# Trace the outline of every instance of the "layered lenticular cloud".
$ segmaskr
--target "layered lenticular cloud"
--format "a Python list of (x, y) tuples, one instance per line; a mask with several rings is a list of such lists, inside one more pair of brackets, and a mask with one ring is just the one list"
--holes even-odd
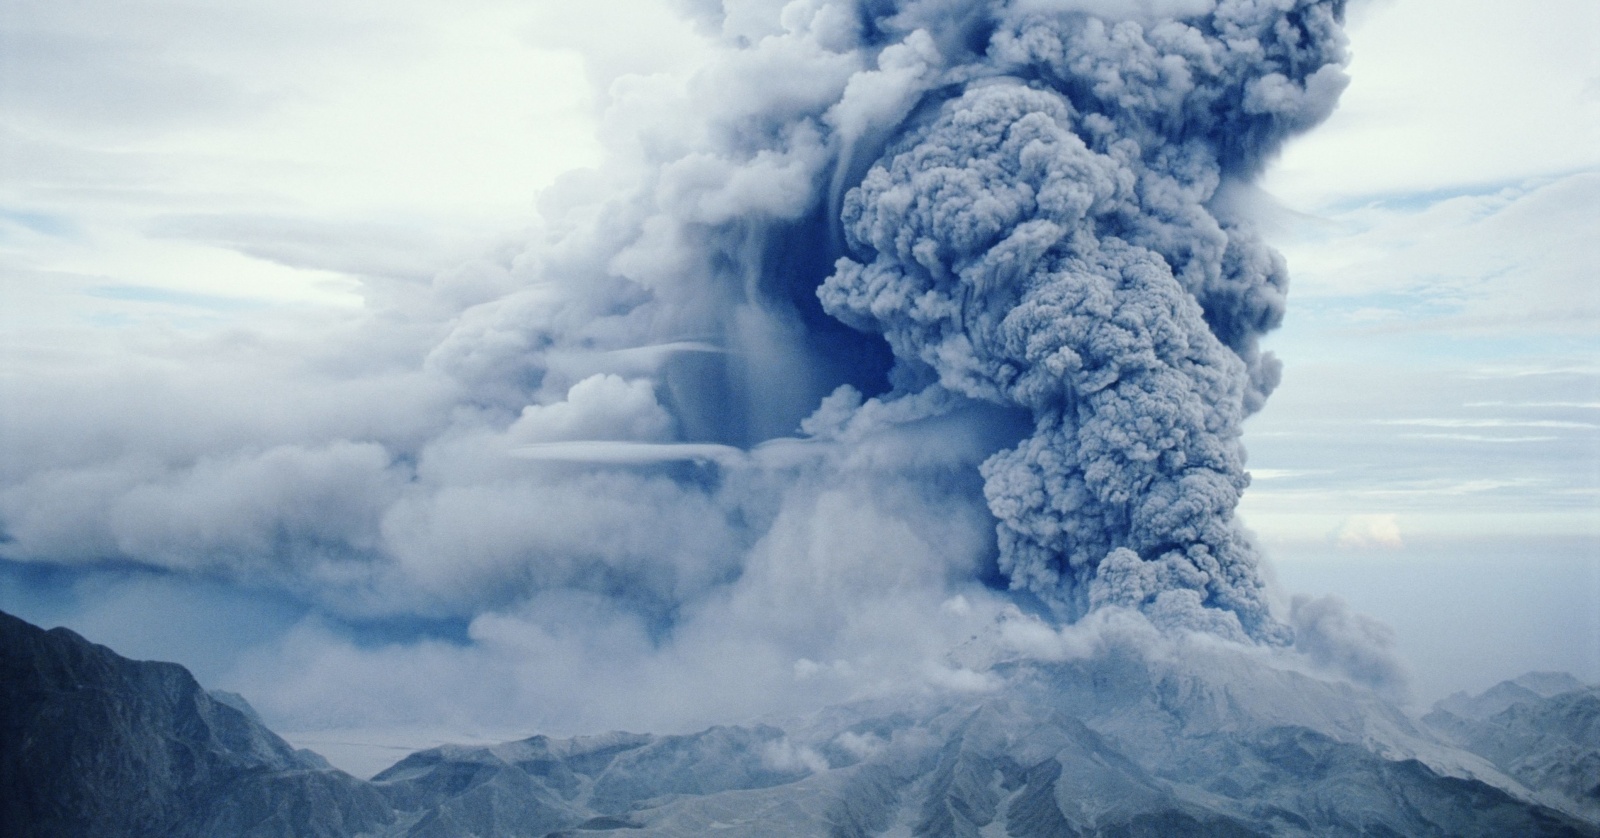
[[(732, 1), (695, 10), (720, 47), (689, 82), (625, 76), (612, 87), (607, 168), (571, 176), (544, 198), (551, 233), (516, 256), (465, 267), (371, 317), (344, 363), (312, 358), (279, 386), (263, 378), (257, 413), (192, 410), (184, 435), (152, 431), (163, 409), (108, 415), (80, 447), (35, 452), (6, 468), (0, 498), (7, 559), (57, 563), (128, 562), (276, 587), (338, 614), (469, 617), (477, 638), (504, 638), (514, 613), (541, 627), (523, 649), (554, 649), (551, 615), (583, 613), (641, 650), (698, 648), (708, 661), (730, 631), (810, 678), (849, 670), (938, 619), (965, 619), (972, 603), (952, 594), (1005, 591), (1068, 622), (1108, 604), (1140, 609), (1158, 624), (1282, 644), (1292, 631), (1270, 613), (1252, 549), (1232, 515), (1246, 483), (1239, 423), (1270, 394), (1279, 373), (1257, 341), (1282, 318), (1285, 268), (1237, 209), (1238, 196), (1287, 137), (1326, 118), (1343, 86), (1342, 0)], [(18, 413), (14, 438), (50, 435), (47, 420)], [(249, 389), (219, 373), (217, 397), (237, 400)]]

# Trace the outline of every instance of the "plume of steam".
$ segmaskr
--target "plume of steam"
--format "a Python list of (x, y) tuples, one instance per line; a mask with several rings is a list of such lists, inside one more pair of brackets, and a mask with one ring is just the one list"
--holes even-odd
[(1352, 611), (1342, 599), (1332, 596), (1314, 598), (1298, 594), (1291, 602), (1289, 618), (1295, 629), (1295, 649), (1316, 665), (1338, 673), (1385, 693), (1398, 702), (1410, 699), (1409, 672), (1396, 654), (1394, 633), (1388, 626)]

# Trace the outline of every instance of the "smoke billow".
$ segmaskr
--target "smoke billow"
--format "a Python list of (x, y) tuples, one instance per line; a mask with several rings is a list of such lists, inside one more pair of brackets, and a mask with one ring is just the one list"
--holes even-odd
[(961, 68), (962, 84), (900, 137), (844, 201), (843, 222), (854, 258), (843, 258), (820, 292), (828, 312), (861, 329), (883, 332), (897, 356), (899, 391), (934, 386), (1029, 411), (1033, 435), (984, 462), (985, 495), (999, 522), (1000, 568), (1016, 587), (1035, 592), (1069, 619), (1109, 602), (1143, 608), (1159, 621), (1281, 642), (1287, 633), (1268, 613), (1251, 549), (1231, 519), (1246, 481), (1238, 439), (1243, 415), (1259, 406), (1278, 378), (1275, 360), (1257, 350), (1257, 339), (1280, 321), (1286, 280), (1281, 259), (1216, 204), (1223, 185), (1251, 177), (1289, 134), (1328, 115), (1343, 84), (1340, 3), (1222, 4), (1147, 25), (1131, 20), (1107, 21), (1066, 4), (1039, 4), (1000, 11), (982, 60)]
[[(695, 142), (658, 163), (630, 208), (642, 215), (599, 281), (632, 287), (640, 301), (618, 317), (647, 322), (661, 340), (709, 339), (722, 353), (670, 359), (658, 379), (686, 438), (747, 445), (789, 433), (830, 385), (873, 391), (878, 403), (939, 391), (1016, 410), (1033, 430), (983, 462), (984, 496), (998, 523), (998, 571), (1070, 620), (1103, 603), (1140, 607), (1160, 622), (1282, 643), (1289, 632), (1269, 615), (1252, 550), (1231, 517), (1245, 484), (1239, 422), (1262, 404), (1278, 379), (1277, 363), (1256, 344), (1281, 319), (1286, 278), (1282, 262), (1229, 207), (1229, 190), (1253, 177), (1287, 137), (1325, 118), (1343, 86), (1342, 2), (1121, 4), (1113, 3), (810, 3), (784, 5), (774, 28), (751, 31), (753, 6), (710, 21), (749, 46), (699, 82), (722, 97)], [(893, 364), (874, 343), (843, 333), (831, 318), (887, 341)]]
[[(937, 660), (945, 642), (921, 629), (932, 618), (985, 623), (974, 593), (1003, 587), (1071, 622), (1105, 605), (1141, 609), (1153, 623), (1284, 645), (1292, 631), (1270, 614), (1252, 548), (1232, 516), (1246, 483), (1239, 425), (1274, 389), (1279, 368), (1257, 343), (1283, 316), (1284, 263), (1253, 231), (1235, 198), (1287, 138), (1328, 116), (1344, 83), (1343, 0), (729, 0), (689, 9), (719, 48), (693, 78), (624, 77), (611, 86), (605, 169), (571, 175), (543, 198), (550, 230), (520, 254), (446, 274), (366, 324), (363, 337), (382, 357), (279, 390), (270, 420), (224, 418), (182, 437), (127, 431), (120, 443), (15, 461), (0, 492), (7, 559), (73, 564), (108, 559), (277, 587), (340, 614), (469, 617), (474, 641), (550, 660), (614, 660), (635, 688), (660, 671), (745, 662), (716, 676), (750, 691), (756, 668), (815, 679)], [(569, 644), (562, 614), (606, 629)]]

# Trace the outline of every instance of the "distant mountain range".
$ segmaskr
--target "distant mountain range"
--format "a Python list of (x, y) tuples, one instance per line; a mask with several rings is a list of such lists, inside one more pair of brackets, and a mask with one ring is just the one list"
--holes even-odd
[(525, 836), (1085, 836), (1600, 836), (1600, 690), (1562, 675), (1530, 674), (1475, 696), (1453, 695), (1420, 722), (1368, 691), (1281, 669), (1222, 647), (1170, 660), (1121, 654), (1060, 663), (1014, 662), (996, 665), (1005, 687), (979, 693), (929, 695), (835, 706), (792, 724), (713, 728), (681, 737), (618, 733), (569, 739), (533, 738), (491, 747), (445, 746), (415, 753), (365, 782), (272, 734), (240, 697), (206, 691), (178, 664), (130, 661), (65, 629), (44, 630), (0, 613), (0, 834), (18, 838), (130, 836), (443, 838)]

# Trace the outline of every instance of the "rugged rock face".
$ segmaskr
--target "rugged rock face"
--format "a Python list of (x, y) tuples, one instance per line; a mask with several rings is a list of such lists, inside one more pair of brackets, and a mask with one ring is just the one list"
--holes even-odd
[(685, 736), (614, 734), (561, 740), (541, 736), (487, 748), (449, 746), (415, 753), (366, 783), (292, 748), (260, 724), (239, 697), (213, 698), (177, 665), (129, 661), (64, 629), (45, 631), (0, 614), (0, 834), (8, 836), (349, 836), (353, 838), (438, 838), (510, 836), (999, 836), (1600, 836), (1594, 815), (1579, 806), (1551, 807), (1547, 789), (1586, 775), (1596, 726), (1595, 689), (1581, 689), (1504, 706), (1486, 720), (1462, 718), (1450, 736), (1496, 730), (1471, 741), (1480, 756), (1452, 746), (1369, 692), (1276, 668), (1240, 652), (1199, 647), (1175, 658), (1103, 655), (1080, 661), (1000, 664), (991, 689), (849, 704), (783, 724), (716, 728)]
[(0, 834), (29, 838), (104, 836), (339, 836), (374, 830), (393, 819), (390, 808), (376, 791), (353, 777), (330, 768), (313, 754), (301, 753), (235, 707), (213, 699), (184, 668), (175, 664), (130, 661), (65, 629), (44, 630), (0, 613)]
[(1455, 744), (1480, 755), (1539, 794), (1542, 801), (1593, 821), (1600, 821), (1600, 687), (1586, 687), (1565, 674), (1533, 673), (1499, 684), (1475, 698), (1458, 694), (1438, 703), (1423, 720)]

